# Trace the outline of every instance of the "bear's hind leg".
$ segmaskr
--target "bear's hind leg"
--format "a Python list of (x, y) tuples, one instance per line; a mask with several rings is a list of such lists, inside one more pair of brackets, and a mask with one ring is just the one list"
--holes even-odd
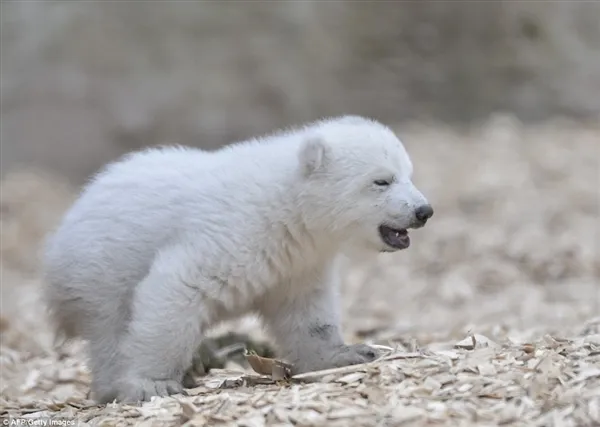
[(118, 380), (120, 373), (119, 346), (118, 335), (112, 333), (98, 332), (89, 337), (88, 348), (89, 358), (92, 377), (91, 391), (94, 399), (103, 403), (107, 403), (112, 401), (116, 398), (116, 394), (114, 390), (114, 384)]
[(130, 402), (148, 401), (153, 396), (165, 396), (183, 392), (182, 381), (185, 372), (191, 364), (194, 351), (198, 348), (201, 340), (206, 313), (203, 309), (202, 294), (201, 290), (183, 281), (182, 275), (169, 264), (157, 262), (153, 267), (150, 273), (138, 286), (134, 295), (131, 321), (119, 347), (120, 359), (120, 377), (114, 384), (110, 393), (106, 397), (116, 397), (117, 401)]

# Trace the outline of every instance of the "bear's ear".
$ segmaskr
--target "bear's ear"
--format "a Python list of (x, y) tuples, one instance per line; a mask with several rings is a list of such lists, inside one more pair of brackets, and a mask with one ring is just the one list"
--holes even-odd
[(319, 137), (311, 137), (303, 142), (300, 148), (299, 156), (301, 165), (306, 176), (307, 176), (314, 172), (323, 168), (327, 161), (328, 153), (329, 149), (324, 140)]

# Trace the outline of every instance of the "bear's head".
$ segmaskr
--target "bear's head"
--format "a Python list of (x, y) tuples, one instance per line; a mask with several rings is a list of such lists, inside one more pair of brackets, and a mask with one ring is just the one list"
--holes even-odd
[(360, 117), (344, 117), (321, 122), (309, 130), (300, 146), (299, 156), (303, 181), (302, 190), (304, 217), (308, 224), (358, 248), (389, 252), (405, 249), (411, 244), (407, 229), (423, 227), (433, 214), (433, 210), (426, 198), (412, 183), (413, 166), (404, 146), (391, 129), (377, 122)]

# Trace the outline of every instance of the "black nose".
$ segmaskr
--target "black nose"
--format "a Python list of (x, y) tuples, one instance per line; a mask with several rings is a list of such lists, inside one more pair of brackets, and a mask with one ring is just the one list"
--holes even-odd
[(429, 205), (422, 205), (416, 209), (415, 214), (417, 219), (422, 222), (426, 222), (428, 219), (432, 217), (434, 212), (432, 207)]

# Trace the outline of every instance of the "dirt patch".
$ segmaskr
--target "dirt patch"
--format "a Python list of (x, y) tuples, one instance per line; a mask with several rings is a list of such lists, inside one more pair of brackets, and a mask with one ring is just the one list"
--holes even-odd
[[(191, 395), (156, 399), (140, 406), (118, 405), (96, 406), (86, 398), (90, 380), (80, 342), (54, 350), (39, 296), (36, 256), (44, 232), (50, 229), (74, 193), (57, 179), (27, 173), (9, 176), (2, 184), (2, 236), (1, 401), (2, 416), (54, 417), (104, 425), (293, 425), (453, 425), (591, 426), (600, 424), (600, 226), (600, 126), (556, 121), (531, 128), (501, 116), (476, 129), (461, 132), (438, 125), (408, 125), (397, 128), (413, 158), (417, 182), (435, 206), (436, 213), (429, 226), (413, 233), (413, 245), (409, 250), (348, 266), (344, 283), (344, 330), (348, 341), (365, 341), (389, 347), (384, 357), (373, 363), (281, 382), (258, 376), (242, 364), (232, 360), (202, 379), (199, 387), (187, 391)], [(242, 319), (234, 325), (225, 325), (213, 334), (229, 330), (260, 337), (261, 331), (254, 319)]]

